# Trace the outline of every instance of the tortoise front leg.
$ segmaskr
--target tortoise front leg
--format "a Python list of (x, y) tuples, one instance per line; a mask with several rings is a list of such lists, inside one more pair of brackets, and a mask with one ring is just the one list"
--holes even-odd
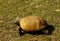
[(19, 31), (20, 36), (24, 35), (24, 32), (20, 26)]

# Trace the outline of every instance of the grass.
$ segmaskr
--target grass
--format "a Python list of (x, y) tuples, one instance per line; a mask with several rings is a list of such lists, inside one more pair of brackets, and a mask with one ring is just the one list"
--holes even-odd
[[(60, 9), (60, 0), (0, 0), (0, 41), (60, 41), (60, 11), (57, 11), (55, 10)], [(35, 15), (40, 16), (45, 19), (47, 20), (45, 21), (49, 22), (47, 23), (53, 25), (55, 28), (55, 30), (52, 35), (34, 35), (26, 34), (21, 37), (19, 35), (19, 30), (18, 32), (19, 27), (15, 25), (14, 25), (13, 21), (14, 21), (16, 17), (24, 17), (29, 15)]]

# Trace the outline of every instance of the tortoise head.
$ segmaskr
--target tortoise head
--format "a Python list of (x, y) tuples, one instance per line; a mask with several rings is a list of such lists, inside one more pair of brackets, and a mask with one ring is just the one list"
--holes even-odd
[(14, 23), (15, 24), (19, 26), (20, 26), (19, 22), (20, 20), (19, 16), (18, 18), (17, 16), (16, 19)]

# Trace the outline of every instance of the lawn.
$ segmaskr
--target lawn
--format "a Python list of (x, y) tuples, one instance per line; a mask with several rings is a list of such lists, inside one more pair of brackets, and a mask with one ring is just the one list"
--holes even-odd
[[(60, 16), (60, 0), (0, 0), (0, 41), (60, 41), (60, 18), (59, 20)], [(29, 15), (34, 15), (39, 16), (45, 19), (48, 23), (49, 24), (54, 26), (55, 30), (56, 31), (53, 31), (52, 35), (36, 35), (26, 34), (20, 37), (19, 33), (19, 29), (18, 31), (19, 27), (14, 24), (14, 22), (16, 18), (16, 17), (20, 17), (21, 18)]]

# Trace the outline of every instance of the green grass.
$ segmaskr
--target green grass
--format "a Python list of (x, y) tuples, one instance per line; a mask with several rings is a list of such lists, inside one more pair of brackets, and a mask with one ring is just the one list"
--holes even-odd
[[(60, 11), (55, 11), (58, 9), (60, 9), (60, 0), (0, 0), (0, 41), (60, 41)], [(13, 19), (14, 21), (16, 17), (24, 17), (29, 15), (35, 15), (40, 16), (45, 19), (47, 20), (45, 21), (49, 22), (47, 23), (53, 25), (55, 28), (55, 30), (52, 35), (34, 35), (26, 34), (21, 37), (19, 35), (19, 30), (18, 32), (19, 27), (15, 25), (14, 26)]]

